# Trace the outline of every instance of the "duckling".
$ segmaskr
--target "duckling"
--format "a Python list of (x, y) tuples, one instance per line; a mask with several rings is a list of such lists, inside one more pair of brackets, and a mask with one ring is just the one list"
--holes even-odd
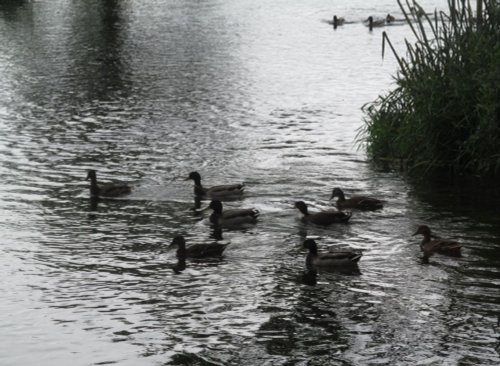
[(308, 212), (308, 208), (306, 204), (302, 201), (295, 202), (295, 207), (303, 214), (302, 221), (305, 223), (311, 223), (316, 225), (327, 226), (334, 223), (346, 223), (350, 218), (352, 214), (336, 211), (324, 211), (313, 213)]
[(208, 208), (214, 210), (210, 217), (210, 221), (214, 226), (234, 227), (243, 225), (248, 224), (254, 224), (257, 222), (257, 218), (259, 214), (259, 211), (253, 208), (243, 209), (232, 209), (223, 211), (223, 206), (221, 200), (212, 200)]
[(171, 243), (168, 247), (168, 249), (175, 247), (177, 247), (177, 251), (176, 253), (177, 259), (181, 262), (187, 258), (201, 258), (210, 257), (221, 256), (225, 249), (229, 243), (223, 244), (219, 243), (203, 244), (195, 244), (191, 246), (186, 248), (186, 244), (185, 239), (182, 235), (178, 235), (173, 238)]
[(368, 25), (370, 32), (375, 27), (381, 27), (385, 26), (385, 19), (382, 19), (374, 20), (372, 16), (369, 16), (367, 20), (368, 21)]
[(454, 241), (436, 238), (435, 239), (431, 239), (433, 236), (429, 227), (425, 225), (420, 225), (417, 230), (413, 235), (414, 236), (419, 234), (423, 235), (423, 239), (420, 245), (421, 250), (424, 254), (423, 258), (426, 263), (434, 253), (455, 257), (461, 257), (461, 247), (458, 243)]
[(95, 170), (89, 170), (86, 180), (91, 180), (90, 189), (90, 194), (92, 198), (105, 197), (117, 197), (129, 194), (131, 193), (131, 187), (126, 184), (121, 183), (114, 183), (102, 184), (98, 185)]
[(383, 208), (383, 201), (375, 198), (362, 196), (354, 196), (348, 199), (345, 198), (343, 191), (339, 188), (334, 188), (331, 195), (330, 200), (334, 198), (334, 197), (338, 197), (336, 204), (337, 208), (340, 210), (348, 208), (350, 209), (369, 210), (375, 210)]
[(318, 253), (317, 244), (314, 239), (306, 239), (303, 244), (303, 247), (309, 251), (306, 257), (306, 268), (311, 269), (337, 269), (353, 267), (357, 267), (358, 262), (362, 256), (362, 253), (358, 253), (350, 251), (322, 253)]
[(203, 187), (201, 183), (201, 175), (197, 172), (191, 172), (186, 179), (187, 180), (191, 179), (195, 182), (194, 191), (195, 196), (199, 197), (216, 199), (220, 199), (234, 197), (243, 194), (244, 188), (244, 184), (221, 185), (208, 188)]

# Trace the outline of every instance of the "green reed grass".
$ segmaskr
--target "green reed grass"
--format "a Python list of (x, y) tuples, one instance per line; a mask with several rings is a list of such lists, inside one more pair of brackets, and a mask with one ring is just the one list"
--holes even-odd
[(395, 77), (396, 85), (394, 90), (363, 107), (366, 117), (364, 126), (359, 130), (358, 141), (366, 144), (369, 155), (376, 160), (403, 161), (411, 169), (421, 168), (425, 170), (444, 169), (457, 173), (500, 176), (500, 2), (496, 0), (487, 0), (473, 8), (468, 1), (449, 0), (449, 13), (439, 12), (429, 15), (414, 1), (403, 4), (397, 0), (416, 38), (414, 45), (406, 40), (407, 52), (404, 58), (398, 55), (386, 34), (383, 35), (383, 53), (388, 46), (392, 51), (399, 65), (399, 71)]

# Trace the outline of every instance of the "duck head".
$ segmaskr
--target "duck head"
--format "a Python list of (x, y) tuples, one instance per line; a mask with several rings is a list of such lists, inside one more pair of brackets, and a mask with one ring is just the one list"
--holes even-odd
[(94, 180), (92, 181), (96, 180), (96, 171), (94, 170), (89, 170), (87, 175), (86, 180)]
[(317, 252), (317, 245), (315, 241), (316, 240), (310, 239), (306, 239), (303, 243), (303, 247), (311, 252)]
[(344, 198), (344, 194), (342, 190), (339, 188), (334, 188), (331, 195), (330, 200), (336, 197), (343, 198)]
[(172, 248), (177, 246), (177, 247), (181, 248), (185, 247), (185, 240), (183, 236), (182, 235), (178, 235), (174, 237), (171, 243), (168, 247), (168, 249)]
[(195, 171), (190, 173), (189, 172), (188, 178), (187, 176), (186, 180), (190, 180), (190, 179), (194, 181), (195, 183), (195, 184), (199, 185), (201, 181), (201, 177), (199, 173)]
[(297, 201), (296, 203), (295, 201), (295, 206), (302, 214), (307, 215), (308, 213), (308, 209), (306, 204), (302, 201)]
[(221, 214), (223, 210), (223, 206), (221, 201), (219, 200), (212, 200), (209, 205), (208, 208), (213, 210), (215, 214)]
[(423, 235), (427, 237), (429, 237), (431, 236), (431, 232), (429, 227), (425, 225), (420, 225), (419, 227), (418, 225), (417, 231), (412, 235), (414, 236), (419, 234)]

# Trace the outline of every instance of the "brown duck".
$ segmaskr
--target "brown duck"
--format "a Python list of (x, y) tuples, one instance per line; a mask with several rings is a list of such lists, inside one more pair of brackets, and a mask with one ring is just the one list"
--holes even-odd
[(210, 217), (210, 222), (214, 225), (220, 227), (234, 227), (243, 226), (249, 224), (255, 224), (259, 215), (259, 211), (254, 208), (235, 209), (223, 210), (223, 206), (221, 200), (212, 200), (208, 208), (214, 210)]
[(197, 258), (214, 257), (221, 256), (228, 244), (215, 243), (207, 244), (196, 244), (186, 247), (185, 239), (182, 235), (178, 235), (173, 238), (172, 243), (167, 247), (170, 248), (177, 247), (176, 257), (181, 261), (187, 258)]
[(191, 172), (185, 180), (193, 180), (195, 185), (194, 186), (194, 193), (196, 197), (204, 198), (219, 199), (230, 198), (239, 196), (243, 194), (244, 190), (244, 184), (239, 184), (221, 185), (210, 187), (204, 187), (201, 183), (201, 175), (197, 172)]
[(311, 239), (306, 239), (303, 244), (303, 247), (309, 251), (306, 257), (306, 269), (319, 269), (330, 270), (348, 267), (356, 267), (358, 262), (363, 254), (351, 251), (334, 252), (322, 253), (318, 253), (318, 249), (315, 240)]
[(131, 187), (126, 184), (122, 183), (115, 183), (99, 184), (97, 183), (96, 172), (95, 170), (89, 170), (86, 180), (90, 180), (90, 194), (92, 198), (105, 197), (117, 197), (129, 194), (131, 193)]
[(324, 211), (313, 213), (309, 212), (306, 204), (302, 201), (295, 202), (295, 207), (303, 214), (302, 221), (305, 223), (311, 223), (316, 225), (327, 226), (334, 223), (346, 223), (350, 218), (352, 214), (336, 211)]
[(346, 199), (343, 191), (339, 188), (334, 188), (331, 195), (330, 200), (337, 197), (336, 205), (339, 210), (346, 209), (355, 209), (368, 211), (369, 210), (375, 210), (383, 208), (383, 201), (375, 198), (362, 196), (353, 196), (348, 199)]
[(436, 253), (449, 256), (456, 257), (461, 257), (461, 247), (458, 243), (454, 241), (437, 238), (432, 239), (433, 236), (429, 227), (425, 225), (420, 225), (417, 230), (413, 235), (414, 236), (419, 234), (423, 235), (423, 239), (420, 245), (421, 250), (424, 254), (424, 260), (427, 261), (429, 257)]

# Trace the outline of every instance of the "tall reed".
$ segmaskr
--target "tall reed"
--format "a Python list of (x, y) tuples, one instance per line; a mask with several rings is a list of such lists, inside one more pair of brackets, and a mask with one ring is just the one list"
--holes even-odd
[(365, 114), (365, 125), (359, 130), (358, 141), (366, 143), (368, 154), (375, 159), (404, 161), (410, 169), (422, 168), (426, 170), (445, 169), (458, 173), (500, 176), (500, 2), (496, 0), (485, 0), (475, 10), (468, 1), (448, 0), (449, 13), (437, 12), (426, 14), (416, 1), (403, 3), (397, 1), (416, 39), (414, 45), (406, 40), (407, 54), (403, 57), (399, 56), (386, 34), (383, 34), (383, 53), (387, 45), (391, 49), (399, 65), (399, 69), (395, 77), (396, 85), (394, 90), (363, 107)]

